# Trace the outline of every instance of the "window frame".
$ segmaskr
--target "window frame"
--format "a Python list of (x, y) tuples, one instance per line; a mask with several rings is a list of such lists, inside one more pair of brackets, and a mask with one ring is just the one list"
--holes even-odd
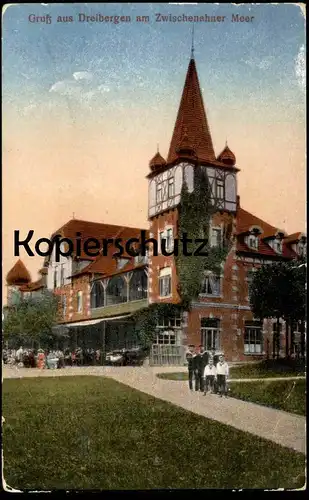
[[(253, 234), (250, 234), (247, 239), (247, 244), (249, 248), (256, 250), (258, 250), (259, 246), (259, 240), (257, 236)], [(252, 245), (252, 241), (254, 242)]]
[[(203, 289), (207, 279), (207, 291), (209, 288), (213, 291), (210, 293), (201, 291), (199, 295), (203, 296), (216, 297), (221, 297), (222, 291), (222, 277), (223, 276), (214, 274), (215, 273), (206, 272), (204, 276), (202, 281), (201, 290), (203, 290)], [(214, 294), (215, 283), (215, 279), (218, 285), (218, 292)]]
[[(220, 351), (221, 345), (221, 338), (220, 319), (216, 318), (201, 318), (200, 325), (201, 343), (206, 351), (210, 352), (214, 349), (216, 351)], [(207, 341), (210, 334), (211, 339), (210, 343)]]
[(273, 249), (278, 255), (282, 255), (283, 251), (283, 240), (279, 238), (275, 238), (273, 241)]
[(82, 291), (78, 291), (77, 294), (77, 313), (82, 313), (83, 311), (83, 293)]
[[(168, 199), (173, 198), (175, 195), (175, 186), (174, 177), (169, 177), (168, 180)], [(172, 192), (171, 194), (170, 189), (172, 186)]]
[[(158, 281), (159, 287), (159, 296), (160, 298), (164, 298), (171, 297), (172, 295), (172, 272), (171, 268), (168, 268), (170, 270), (169, 273), (165, 273), (165, 274), (160, 276), (160, 274), (163, 270), (167, 268), (160, 269)], [(165, 288), (167, 288), (169, 292), (170, 293), (168, 293), (164, 295), (161, 294), (161, 291), (164, 291)], [(168, 282), (168, 286), (166, 286), (166, 281)]]
[[(161, 182), (156, 185), (156, 203), (162, 203), (163, 199), (163, 182)], [(160, 192), (160, 197), (159, 195)]]
[[(225, 184), (224, 180), (217, 178), (216, 181), (216, 199), (219, 200), (224, 200), (225, 198)], [(222, 196), (219, 196), (219, 194), (222, 194)]]
[(55, 266), (53, 272), (53, 281), (54, 289), (58, 288), (58, 266)]
[[(218, 226), (215, 226), (210, 228), (210, 246), (216, 248), (220, 248), (222, 247), (222, 243), (223, 233), (222, 228)], [(213, 244), (213, 239), (214, 231), (218, 235), (219, 233), (219, 239), (217, 235), (216, 239), (216, 244)]]
[[(244, 355), (263, 355), (264, 353), (263, 323), (262, 322), (256, 321), (246, 321), (244, 328)], [(257, 342), (257, 331), (260, 338)], [(252, 350), (250, 346), (254, 346)], [(246, 345), (248, 347), (246, 350)], [(259, 346), (259, 349), (256, 347)]]
[(64, 273), (64, 264), (61, 264), (60, 267), (60, 286), (64, 286), (65, 282)]
[(301, 257), (305, 257), (307, 256), (306, 247), (307, 246), (306, 242), (304, 242), (300, 240), (297, 244), (297, 254)]
[[(168, 317), (164, 317), (160, 318), (157, 324), (156, 329), (156, 333), (154, 341), (154, 345), (173, 345), (177, 346), (181, 340), (179, 333), (181, 332), (182, 325), (182, 321), (181, 312), (180, 314)], [(170, 343), (171, 337), (176, 341)], [(164, 342), (167, 338), (168, 336), (169, 342)]]

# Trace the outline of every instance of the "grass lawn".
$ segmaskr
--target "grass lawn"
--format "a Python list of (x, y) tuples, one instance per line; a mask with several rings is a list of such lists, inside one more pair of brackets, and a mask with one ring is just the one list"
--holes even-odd
[[(284, 377), (288, 377), (305, 376), (305, 371), (304, 364), (294, 365), (285, 364), (284, 362), (271, 361), (263, 361), (257, 364), (248, 364), (240, 366), (235, 366), (230, 368), (230, 377), (235, 379), (240, 378), (261, 378)], [(188, 380), (188, 372), (176, 372), (174, 373), (161, 373), (157, 375), (160, 378), (172, 380)]]
[(231, 367), (231, 377), (236, 378), (261, 378), (282, 377), (286, 377), (305, 376), (305, 369), (304, 364), (287, 364), (283, 362), (273, 361), (272, 360), (266, 361), (256, 364)]
[(291, 380), (274, 382), (265, 380), (260, 382), (250, 382), (234, 383), (230, 385), (231, 391), (231, 396), (242, 400), (249, 401), (305, 416), (306, 414), (306, 380)]
[(305, 456), (301, 454), (230, 427), (204, 418), (103, 377), (78, 376), (29, 379), (5, 379), (3, 383), (3, 415), (5, 419), (3, 431), (4, 477), (8, 485), (17, 489), (135, 489), (182, 488), (301, 488), (305, 481)]

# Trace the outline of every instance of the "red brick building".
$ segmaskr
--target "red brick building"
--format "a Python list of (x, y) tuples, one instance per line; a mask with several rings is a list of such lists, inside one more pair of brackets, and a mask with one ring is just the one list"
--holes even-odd
[[(208, 350), (214, 348), (218, 351), (224, 351), (229, 361), (260, 359), (273, 351), (273, 332), (276, 327), (275, 321), (258, 321), (252, 315), (249, 304), (249, 288), (253, 273), (263, 263), (272, 263), (279, 260), (289, 260), (306, 253), (306, 236), (301, 233), (287, 235), (284, 231), (269, 224), (242, 208), (237, 190), (237, 178), (240, 174), (235, 155), (226, 144), (220, 154), (215, 154), (199, 83), (195, 62), (191, 58), (166, 161), (158, 151), (149, 164), (149, 230), (146, 234), (158, 241), (158, 255), (153, 255), (151, 244), (148, 257), (133, 257), (125, 253), (120, 257), (115, 256), (118, 250), (115, 245), (111, 245), (106, 255), (90, 256), (83, 253), (78, 259), (75, 254), (56, 261), (54, 254), (46, 258), (39, 282), (31, 283), (29, 274), (20, 261), (14, 267), (7, 276), (9, 305), (12, 301), (12, 293), (19, 294), (39, 293), (46, 287), (61, 296), (61, 324), (66, 325), (75, 336), (75, 342), (81, 345), (99, 346), (104, 345), (122, 346), (135, 340), (130, 319), (132, 313), (154, 303), (179, 303), (178, 281), (174, 257), (161, 255), (160, 242), (166, 239), (166, 249), (172, 249), (174, 238), (178, 237), (178, 210), (183, 183), (186, 182), (189, 192), (194, 192), (194, 168), (198, 165), (207, 173), (213, 202), (218, 209), (211, 221), (209, 238), (212, 246), (221, 246), (225, 227), (232, 227), (232, 245), (218, 277), (206, 269), (201, 279), (201, 293), (189, 312), (185, 311), (178, 317), (166, 318), (156, 327), (150, 361), (156, 364), (167, 363), (183, 363), (187, 344), (203, 345)], [(140, 239), (141, 229), (89, 222), (72, 219), (54, 233), (74, 241), (78, 232), (83, 242), (89, 238), (103, 239), (120, 238), (124, 241), (135, 237)], [(279, 350), (284, 353), (285, 329), (282, 321)]]
[[(264, 262), (271, 263), (278, 260), (292, 259), (306, 251), (306, 237), (300, 233), (288, 236), (284, 231), (265, 222), (242, 208), (237, 191), (237, 177), (239, 173), (234, 154), (226, 144), (220, 154), (215, 154), (199, 83), (195, 61), (191, 59), (189, 65), (175, 125), (166, 161), (158, 152), (150, 162), (149, 185), (149, 206), (150, 236), (159, 240), (163, 238), (167, 240), (167, 247), (172, 249), (172, 239), (181, 236), (177, 234), (178, 220), (178, 210), (182, 185), (186, 182), (189, 192), (194, 192), (194, 168), (199, 164), (207, 174), (211, 189), (211, 196), (218, 210), (212, 218), (209, 237), (212, 246), (222, 245), (223, 232), (227, 225), (233, 226), (233, 245), (222, 267), (221, 276), (216, 276), (205, 270), (205, 275), (201, 277), (201, 293), (198, 300), (193, 303), (189, 313), (185, 313), (177, 327), (175, 320), (171, 320), (169, 328), (165, 324), (165, 335), (157, 336), (157, 344), (180, 346), (191, 344), (202, 345), (207, 349), (223, 350), (229, 360), (253, 360), (271, 353), (272, 347), (273, 331), (276, 327), (274, 320), (261, 322), (253, 318), (249, 305), (249, 287), (253, 272)], [(176, 303), (180, 302), (177, 287), (178, 282), (174, 256), (154, 255), (149, 253), (149, 303), (167, 302)], [(284, 349), (285, 332), (283, 323), (281, 327), (280, 352)]]

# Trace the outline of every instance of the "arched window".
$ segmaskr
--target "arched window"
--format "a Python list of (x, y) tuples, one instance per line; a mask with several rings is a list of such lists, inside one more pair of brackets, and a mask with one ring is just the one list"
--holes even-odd
[(226, 199), (229, 203), (230, 202), (236, 203), (237, 187), (236, 184), (236, 180), (234, 175), (231, 174), (226, 176), (225, 183), (225, 191)]
[(96, 308), (104, 306), (104, 288), (101, 281), (95, 281), (93, 285), (91, 291), (91, 309)]
[(136, 300), (140, 300), (146, 298), (147, 298), (148, 283), (147, 276), (144, 270), (139, 270), (134, 272), (129, 284), (129, 300), (131, 301)]
[(127, 284), (124, 279), (120, 276), (116, 276), (111, 278), (108, 284), (106, 291), (106, 305), (111, 305), (120, 303), (127, 302)]

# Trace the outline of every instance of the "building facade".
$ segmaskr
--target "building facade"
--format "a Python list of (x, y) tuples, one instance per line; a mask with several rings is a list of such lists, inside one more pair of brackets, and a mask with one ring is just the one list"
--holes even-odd
[[(206, 350), (214, 348), (218, 351), (224, 351), (230, 361), (256, 360), (279, 351), (284, 354), (285, 344), (285, 327), (282, 321), (279, 339), (274, 346), (273, 333), (277, 329), (276, 321), (260, 321), (252, 316), (249, 303), (250, 284), (253, 274), (263, 263), (271, 264), (279, 260), (290, 260), (306, 252), (306, 236), (300, 233), (288, 236), (283, 230), (272, 226), (242, 208), (237, 190), (237, 179), (239, 172), (234, 154), (226, 144), (221, 153), (216, 156), (200, 88), (195, 61), (192, 57), (189, 63), (183, 91), (166, 161), (158, 152), (150, 162), (148, 215), (150, 222), (150, 236), (160, 241), (165, 238), (167, 249), (172, 249), (173, 238), (182, 237), (178, 233), (179, 207), (182, 187), (185, 181), (189, 192), (195, 192), (194, 168), (199, 167), (206, 171), (211, 193), (211, 200), (216, 209), (211, 221), (209, 239), (211, 246), (221, 246), (226, 228), (232, 228), (232, 245), (226, 259), (221, 265), (221, 275), (215, 275), (208, 269), (201, 278), (201, 293), (188, 312), (184, 312), (181, 322), (181, 328), (171, 326), (176, 323), (171, 319), (168, 333), (157, 341), (163, 345), (203, 345)], [(177, 303), (181, 300), (178, 293), (178, 276), (174, 257), (161, 254), (149, 256), (149, 303)]]
[[(154, 343), (151, 352), (151, 363), (183, 363), (185, 350), (189, 344), (202, 345), (207, 350), (223, 351), (229, 361), (256, 360), (285, 350), (285, 326), (282, 321), (276, 345), (273, 341), (277, 325), (275, 321), (260, 321), (252, 315), (249, 304), (250, 284), (254, 273), (263, 263), (271, 264), (279, 260), (290, 260), (306, 254), (306, 236), (301, 233), (289, 235), (248, 212), (241, 205), (237, 188), (239, 172), (235, 156), (227, 144), (217, 156), (214, 151), (213, 144), (199, 83), (195, 60), (191, 58), (166, 160), (158, 151), (149, 164), (148, 185), (148, 209), (149, 229), (145, 234), (158, 242), (158, 252), (153, 252), (153, 245), (148, 245), (148, 255), (134, 257), (125, 252), (118, 258), (116, 239), (140, 238), (142, 229), (83, 221), (72, 219), (55, 233), (76, 242), (76, 233), (82, 242), (90, 238), (115, 240), (104, 253), (100, 247), (99, 255), (61, 256), (58, 263), (54, 254), (45, 260), (40, 279), (34, 285), (20, 260), (7, 276), (9, 305), (14, 294), (26, 294), (47, 288), (60, 296), (61, 315), (59, 322), (73, 332), (79, 345), (97, 346), (102, 344), (117, 347), (134, 343), (134, 325), (129, 321), (133, 313), (152, 304), (181, 302), (175, 258), (172, 253), (175, 238), (179, 237), (179, 206), (184, 182), (190, 194), (196, 190), (194, 171), (199, 166), (207, 175), (212, 205), (217, 208), (211, 220), (208, 236), (211, 246), (222, 246), (225, 235), (229, 231), (231, 244), (229, 252), (221, 267), (221, 273), (217, 275), (206, 269), (201, 278), (201, 293), (188, 312), (184, 310), (176, 317), (163, 318), (153, 334)], [(165, 240), (165, 248), (171, 255), (162, 255), (162, 240)]]

